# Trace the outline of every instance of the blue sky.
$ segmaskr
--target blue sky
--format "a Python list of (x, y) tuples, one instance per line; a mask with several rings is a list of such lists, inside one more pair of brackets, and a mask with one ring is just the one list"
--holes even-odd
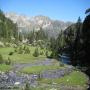
[(90, 0), (0, 0), (0, 8), (5, 12), (15, 12), (21, 14), (27, 15), (30, 16), (43, 15), (48, 16), (53, 19), (61, 20), (66, 21), (77, 21), (77, 19), (79, 16), (83, 19), (85, 17), (85, 13), (84, 15), (86, 9), (90, 7)]

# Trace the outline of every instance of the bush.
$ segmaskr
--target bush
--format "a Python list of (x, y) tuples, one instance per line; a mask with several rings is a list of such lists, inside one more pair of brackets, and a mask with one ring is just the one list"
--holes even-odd
[(4, 61), (2, 55), (0, 53), (0, 64), (4, 63)]
[(23, 52), (22, 46), (21, 48), (20, 46), (18, 53), (18, 54), (22, 54)]
[(30, 54), (30, 51), (28, 47), (25, 49), (25, 54)]
[(13, 55), (14, 53), (15, 52), (10, 52), (9, 55)]
[(53, 51), (50, 55), (51, 58), (56, 58), (56, 53), (54, 52)]
[(17, 52), (17, 49), (15, 49), (14, 52)]
[(26, 46), (25, 47), (24, 45), (23, 50), (26, 50)]
[(11, 64), (11, 60), (8, 56), (8, 60), (4, 63), (7, 65), (10, 65)]
[(45, 52), (47, 53), (45, 53), (48, 58), (48, 51)]
[(38, 57), (39, 55), (39, 53), (38, 48), (36, 48), (33, 54), (34, 57)]

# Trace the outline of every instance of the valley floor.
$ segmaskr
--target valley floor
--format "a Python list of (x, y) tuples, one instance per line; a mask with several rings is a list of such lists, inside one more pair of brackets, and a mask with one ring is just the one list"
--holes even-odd
[[(4, 59), (8, 59), (8, 57), (9, 57), (12, 63), (10, 65), (2, 64), (0, 66), (0, 88), (5, 89), (13, 90), (13, 88), (17, 90), (24, 90), (25, 86), (26, 88), (26, 83), (28, 83), (30, 88), (30, 90), (86, 90), (87, 86), (86, 84), (88, 80), (88, 78), (85, 74), (80, 71), (75, 69), (73, 66), (69, 65), (65, 65), (62, 63), (54, 59), (50, 59), (46, 58), (45, 53), (46, 50), (45, 49), (41, 50), (39, 47), (39, 52), (42, 51), (44, 52), (44, 54), (39, 56), (40, 57), (35, 57), (31, 54), (35, 51), (33, 50), (37, 47), (31, 47), (30, 45), (29, 49), (31, 49), (31, 53), (29, 54), (19, 54), (16, 52), (14, 52), (15, 50), (15, 48), (8, 47), (2, 48), (0, 48), (0, 55), (1, 53)], [(13, 52), (15, 53), (13, 55), (9, 55), (10, 52)]]
[(86, 83), (88, 79), (86, 75), (79, 71), (73, 70), (75, 69), (71, 66), (66, 65), (62, 66), (59, 65), (61, 64), (53, 59), (45, 59), (44, 61), (34, 62), (36, 63), (20, 64), (16, 64), (12, 66), (13, 68), (13, 69), (6, 73), (2, 72), (0, 74), (0, 88), (24, 88), (27, 81), (30, 85), (31, 90), (85, 90), (86, 86)]

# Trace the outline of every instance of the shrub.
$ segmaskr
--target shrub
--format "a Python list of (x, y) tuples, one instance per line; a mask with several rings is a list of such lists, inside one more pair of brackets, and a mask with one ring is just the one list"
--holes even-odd
[(25, 54), (30, 54), (30, 51), (28, 47), (25, 49)]
[(45, 52), (47, 53), (45, 53), (48, 58), (48, 51)]
[(17, 49), (15, 49), (14, 52), (17, 52)]
[(53, 51), (50, 55), (51, 58), (56, 58), (56, 53), (54, 52)]
[(26, 46), (25, 47), (24, 45), (23, 50), (26, 50)]
[(11, 60), (8, 56), (8, 60), (6, 60), (5, 64), (8, 65), (12, 64), (11, 63)]
[(33, 54), (34, 57), (38, 57), (39, 55), (39, 53), (38, 48), (36, 48)]
[(9, 55), (13, 55), (14, 53), (15, 52), (10, 52)]
[(4, 61), (2, 55), (0, 53), (0, 64), (4, 63)]
[(22, 54), (23, 52), (22, 46), (21, 48), (20, 46), (18, 53), (18, 54)]

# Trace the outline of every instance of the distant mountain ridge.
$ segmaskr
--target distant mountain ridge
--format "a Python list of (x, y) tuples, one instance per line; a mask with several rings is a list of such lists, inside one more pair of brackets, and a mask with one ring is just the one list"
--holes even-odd
[(15, 23), (17, 23), (19, 31), (20, 30), (21, 31), (28, 32), (33, 30), (34, 28), (35, 31), (40, 30), (40, 27), (42, 27), (42, 29), (50, 35), (53, 36), (54, 34), (54, 36), (58, 35), (58, 34), (61, 30), (65, 30), (66, 28), (72, 24), (72, 22), (66, 22), (57, 20), (53, 20), (46, 16), (38, 15), (39, 16), (29, 17), (24, 15), (20, 15), (15, 13), (10, 12), (12, 13), (5, 13), (5, 16), (10, 19)]

